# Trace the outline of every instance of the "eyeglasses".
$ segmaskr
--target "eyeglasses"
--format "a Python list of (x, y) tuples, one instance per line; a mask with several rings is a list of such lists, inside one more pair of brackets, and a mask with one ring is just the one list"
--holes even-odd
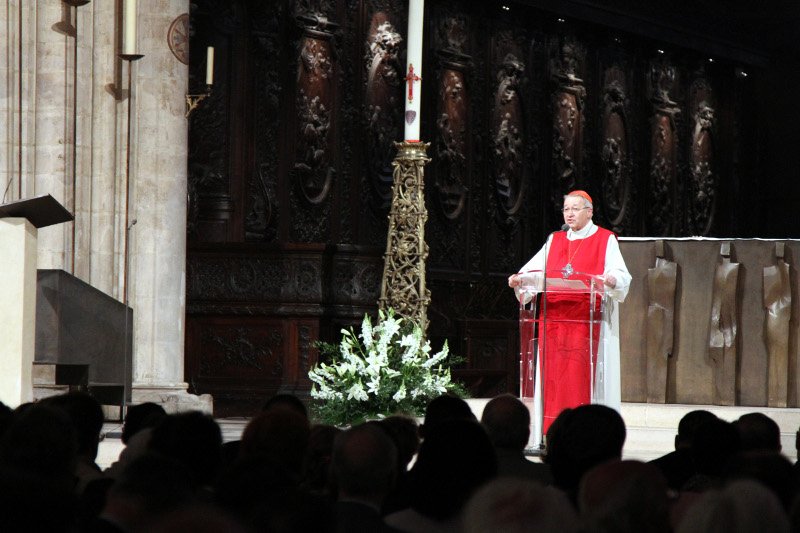
[(570, 213), (576, 213), (582, 210), (587, 209), (589, 208), (587, 207), (582, 207), (580, 208), (563, 208), (562, 211), (565, 214), (572, 212)]

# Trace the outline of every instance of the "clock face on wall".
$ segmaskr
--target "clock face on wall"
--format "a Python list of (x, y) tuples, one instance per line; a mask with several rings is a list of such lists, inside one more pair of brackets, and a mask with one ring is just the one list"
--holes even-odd
[(187, 12), (178, 16), (171, 24), (169, 28), (167, 38), (170, 49), (177, 59), (184, 64), (189, 65), (189, 16)]

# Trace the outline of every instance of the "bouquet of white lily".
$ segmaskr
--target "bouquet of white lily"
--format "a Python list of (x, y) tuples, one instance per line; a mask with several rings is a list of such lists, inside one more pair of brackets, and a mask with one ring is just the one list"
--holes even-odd
[(374, 326), (369, 315), (365, 315), (359, 335), (352, 329), (343, 329), (341, 343), (337, 344), (319, 342), (320, 360), (308, 374), (313, 384), (311, 388), (312, 410), (320, 422), (337, 425), (357, 424), (367, 419), (381, 418), (397, 413), (420, 417), (429, 401), (448, 392), (464, 396), (465, 391), (461, 385), (452, 381), (450, 367), (453, 363), (446, 340), (440, 352), (431, 355), (430, 341), (423, 341), (423, 332), (419, 326), (396, 315), (390, 308), (386, 313), (380, 310), (378, 322)]

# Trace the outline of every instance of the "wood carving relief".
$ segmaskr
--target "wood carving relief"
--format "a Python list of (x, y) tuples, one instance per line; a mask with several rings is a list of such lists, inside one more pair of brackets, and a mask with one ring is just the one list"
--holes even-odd
[(690, 102), (692, 130), (691, 136), (690, 171), (689, 193), (688, 197), (689, 205), (688, 211), (690, 232), (694, 235), (707, 235), (714, 220), (714, 216), (717, 181), (716, 173), (714, 140), (715, 122), (715, 107), (712, 90), (706, 78), (700, 77), (693, 82), (690, 95)]
[(376, 11), (369, 22), (369, 30), (366, 38), (364, 64), (367, 71), (364, 108), (367, 133), (366, 137), (368, 165), (368, 173), (367, 180), (373, 194), (370, 204), (382, 213), (391, 204), (393, 171), (392, 164), (395, 154), (394, 142), (402, 138), (402, 114), (404, 103), (402, 97), (404, 67), (401, 63), (401, 46), (403, 39), (391, 17), (391, 13), (383, 11)]
[(678, 143), (675, 120), (680, 111), (676, 103), (670, 97), (676, 74), (675, 68), (666, 61), (652, 63), (650, 71), (650, 89), (653, 114), (651, 119), (649, 180), (648, 231), (655, 236), (671, 235), (676, 229), (676, 203), (675, 196), (677, 168), (676, 156)]
[(227, 309), (227, 312), (234, 312), (234, 306), (226, 306), (226, 302), (237, 301), (241, 303), (242, 312), (247, 312), (245, 302), (283, 303), (296, 302), (306, 303), (319, 302), (322, 297), (322, 274), (320, 262), (301, 258), (260, 257), (201, 257), (195, 256), (190, 258), (188, 266), (187, 299), (199, 302), (196, 311), (202, 310), (206, 312)]
[(524, 119), (520, 91), (520, 87), (525, 71), (525, 64), (514, 51), (508, 51), (502, 61), (496, 75), (496, 83), (493, 100), (492, 125), (492, 152), (495, 177), (495, 192), (498, 202), (501, 219), (512, 222), (519, 219), (519, 213), (524, 197), (525, 184), (524, 179)]
[(713, 283), (709, 346), (709, 359), (713, 369), (713, 400), (715, 405), (736, 405), (736, 383), (738, 340), (738, 319), (739, 313), (737, 301), (738, 289), (739, 264), (731, 261), (731, 244), (726, 242), (721, 245), (720, 253), (722, 260), (716, 267)]
[(439, 208), (446, 219), (455, 220), (462, 215), (466, 201), (468, 124), (468, 106), (469, 100), (466, 88), (466, 74), (469, 68), (469, 58), (464, 52), (464, 45), (467, 35), (464, 18), (449, 17), (440, 22), (439, 39), (445, 44), (437, 53), (439, 60), (437, 95), (438, 93), (436, 128), (437, 132), (436, 155), (433, 159), (436, 165), (434, 188)]
[(293, 188), (290, 196), (291, 214), (291, 238), (298, 242), (325, 242), (330, 230), (331, 202), (328, 201), (335, 175), (335, 131), (337, 72), (336, 59), (339, 55), (336, 50), (334, 36), (339, 26), (329, 18), (329, 12), (321, 10), (329, 3), (320, 1), (318, 8), (301, 6), (296, 9), (295, 21), (300, 33), (296, 46), (295, 83), (295, 108), (296, 124), (294, 134), (294, 161), (290, 173)]
[(552, 151), (553, 182), (551, 186), (551, 199), (554, 212), (558, 212), (562, 206), (564, 194), (576, 188), (581, 179), (582, 150), (584, 111), (586, 92), (583, 80), (579, 77), (585, 57), (585, 50), (577, 40), (569, 36), (560, 38), (556, 55), (551, 61), (551, 72), (555, 87), (552, 97), (553, 130)]
[(785, 249), (785, 244), (781, 242), (775, 244), (776, 264), (763, 268), (763, 304), (766, 311), (766, 324), (765, 333), (768, 356), (768, 407), (787, 407), (788, 401), (789, 353), (790, 329), (792, 302), (792, 293), (790, 273), (790, 266), (784, 261)]
[(667, 403), (667, 391), (669, 359), (672, 357), (673, 351), (676, 288), (677, 284), (678, 264), (666, 258), (664, 241), (656, 241), (656, 259), (654, 267), (649, 269), (647, 278), (648, 300), (646, 327), (647, 387), (647, 402), (652, 403)]
[(628, 93), (625, 73), (618, 67), (609, 67), (604, 74), (602, 121), (602, 145), (600, 154), (602, 172), (601, 179), (603, 205), (612, 230), (619, 232), (623, 227), (627, 214), (631, 191), (631, 170), (628, 125)]
[(297, 76), (297, 110), (298, 120), (296, 161), (293, 169), (297, 185), (304, 199), (311, 204), (320, 204), (325, 200), (330, 189), (334, 170), (331, 164), (331, 156), (329, 146), (329, 135), (333, 108), (332, 77), (334, 73), (331, 40), (334, 27), (320, 14), (305, 14), (297, 18), (305, 31), (300, 43)]
[(282, 372), (281, 348), (284, 340), (279, 330), (266, 331), (262, 328), (237, 327), (221, 330), (217, 328), (203, 330), (202, 338), (203, 353), (200, 359), (200, 376), (218, 376), (226, 374), (257, 371), (258, 373), (279, 377)]
[(278, 161), (278, 147), (280, 138), (281, 96), (284, 90), (281, 73), (285, 67), (281, 52), (280, 29), (285, 14), (283, 8), (265, 3), (257, 3), (251, 17), (253, 34), (251, 41), (252, 51), (250, 57), (254, 79), (259, 81), (253, 85), (256, 93), (252, 118), (254, 122), (254, 165), (247, 178), (244, 224), (245, 240), (273, 242), (277, 239), (280, 214), (277, 191)]

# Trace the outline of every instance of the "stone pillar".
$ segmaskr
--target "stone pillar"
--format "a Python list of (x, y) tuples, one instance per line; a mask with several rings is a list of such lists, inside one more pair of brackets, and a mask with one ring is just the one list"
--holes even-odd
[(211, 408), (209, 396), (198, 398), (187, 394), (184, 380), (186, 203), (188, 137), (184, 98), (188, 81), (188, 68), (175, 57), (167, 45), (167, 33), (172, 20), (189, 10), (189, 0), (139, 0), (138, 52), (145, 57), (133, 63), (133, 123), (131, 143), (131, 177), (130, 220), (138, 220), (130, 233), (130, 263), (128, 292), (134, 312), (134, 320), (133, 401), (155, 401), (179, 408)]
[[(70, 211), (73, 204), (67, 173), (67, 166), (71, 160), (72, 117), (72, 72), (72, 53), (73, 37), (69, 35), (69, 6), (60, 2), (36, 2), (36, 58), (27, 58), (35, 72), (35, 141), (34, 194), (50, 194)], [(72, 227), (71, 223), (44, 228), (39, 232), (38, 245), (39, 254), (38, 261), (39, 268), (72, 270), (67, 258), (71, 256), (71, 237)]]
[[(77, 222), (78, 226), (78, 253), (76, 259), (76, 274), (100, 290), (122, 300), (122, 242), (124, 219), (119, 215), (124, 208), (124, 195), (121, 189), (124, 182), (124, 150), (125, 146), (127, 102), (122, 74), (122, 63), (118, 58), (115, 26), (117, 2), (95, 1), (79, 10), (89, 20), (79, 19), (79, 53), (78, 68), (82, 75), (87, 70), (88, 82), (85, 93), (94, 97), (79, 101), (78, 144), (79, 188)], [(91, 49), (84, 51), (80, 44), (81, 39), (91, 40)], [(84, 110), (89, 105), (89, 115), (84, 118)]]
[(0, 202), (16, 200), (33, 194), (33, 181), (30, 177), (33, 170), (34, 150), (33, 138), (34, 81), (36, 30), (36, 3), (23, 0), (9, 0), (0, 10), (0, 25), (5, 31), (0, 36), (0, 79), (4, 80), (0, 85), (0, 187)]

